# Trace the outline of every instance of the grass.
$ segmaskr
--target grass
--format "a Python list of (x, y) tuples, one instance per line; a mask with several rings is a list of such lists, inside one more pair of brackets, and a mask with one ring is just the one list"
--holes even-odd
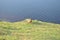
[(34, 19), (32, 23), (27, 23), (26, 21), (14, 22), (9, 22), (1, 21), (0, 24), (0, 40), (60, 40), (60, 24), (49, 23), (35, 20)]

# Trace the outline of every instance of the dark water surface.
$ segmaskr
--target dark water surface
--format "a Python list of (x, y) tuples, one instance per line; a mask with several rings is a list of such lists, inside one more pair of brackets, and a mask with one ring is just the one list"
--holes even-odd
[(44, 21), (52, 22), (56, 23), (60, 23), (60, 0), (0, 0), (0, 18), (1, 20), (12, 21), (16, 21), (21, 20), (26, 18), (30, 18)]

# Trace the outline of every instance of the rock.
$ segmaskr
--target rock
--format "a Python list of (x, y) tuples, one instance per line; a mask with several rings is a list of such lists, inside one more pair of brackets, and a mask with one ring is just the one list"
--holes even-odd
[(32, 23), (32, 19), (26, 19), (27, 24), (28, 23)]

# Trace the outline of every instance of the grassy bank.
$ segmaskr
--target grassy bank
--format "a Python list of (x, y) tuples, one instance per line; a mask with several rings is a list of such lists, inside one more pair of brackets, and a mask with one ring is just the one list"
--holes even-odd
[(0, 40), (60, 40), (60, 24), (49, 23), (35, 20), (33, 20), (32, 23), (27, 23), (26, 21), (14, 22), (9, 22), (1, 21), (0, 24)]

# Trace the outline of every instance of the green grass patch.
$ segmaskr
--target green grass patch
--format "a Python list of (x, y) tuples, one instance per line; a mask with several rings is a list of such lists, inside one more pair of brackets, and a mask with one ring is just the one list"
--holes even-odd
[(9, 22), (2, 22), (4, 21), (0, 22), (0, 40), (60, 40), (60, 24), (49, 23), (35, 20), (33, 20), (32, 23), (28, 23), (24, 21), (16, 22), (11, 22), (13, 23)]

